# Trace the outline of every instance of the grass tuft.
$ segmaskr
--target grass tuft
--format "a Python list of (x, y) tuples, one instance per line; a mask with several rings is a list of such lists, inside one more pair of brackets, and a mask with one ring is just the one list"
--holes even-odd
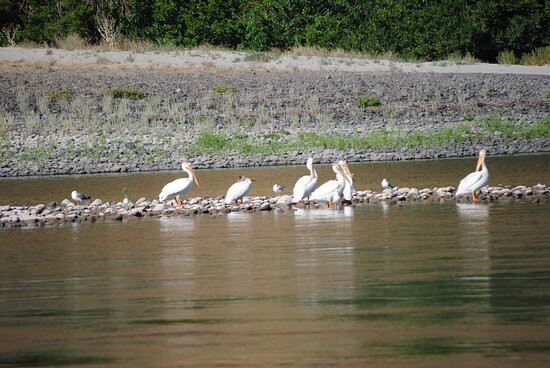
[(503, 51), (498, 54), (497, 60), (499, 64), (515, 64), (517, 63), (517, 59), (513, 51)]
[(48, 98), (52, 101), (71, 101), (74, 97), (74, 96), (70, 91), (66, 90), (57, 90), (53, 91), (48, 94)]
[(356, 101), (356, 106), (360, 108), (375, 107), (380, 106), (382, 105), (380, 101), (377, 97), (361, 96), (359, 96)]
[(546, 65), (550, 64), (550, 46), (547, 46), (536, 49), (529, 53), (522, 56), (520, 63), (524, 65), (535, 66), (539, 66)]
[(145, 97), (145, 93), (138, 89), (133, 87), (125, 87), (121, 88), (115, 88), (111, 89), (106, 92), (106, 95), (110, 96), (115, 99), (122, 99), (139, 100), (144, 98)]
[(236, 92), (236, 87), (228, 85), (216, 85), (212, 86), (212, 91), (216, 93), (231, 93)]

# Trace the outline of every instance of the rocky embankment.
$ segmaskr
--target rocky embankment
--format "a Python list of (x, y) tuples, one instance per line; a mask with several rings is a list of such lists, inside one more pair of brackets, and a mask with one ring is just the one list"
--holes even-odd
[[(490, 155), (544, 152), (550, 151), (550, 103), (549, 76), (543, 74), (437, 73), (394, 70), (375, 72), (365, 66), (353, 71), (334, 69), (304, 70), (300, 69), (270, 70), (259, 64), (249, 68), (227, 66), (224, 70), (208, 66), (190, 68), (136, 67), (131, 63), (100, 63), (96, 65), (28, 64), (11, 61), (0, 68), (0, 176), (15, 176), (150, 171), (176, 169), (185, 159), (197, 168), (211, 168), (302, 164), (308, 156), (315, 156), (317, 163), (328, 163), (340, 158), (353, 162), (471, 156), (484, 147)], [(132, 88), (143, 94), (134, 99), (118, 98), (110, 92), (118, 88)], [(371, 97), (378, 99), (379, 106), (363, 106), (359, 102)]]
[[(14, 206), (6, 205), (0, 206), (0, 227), (44, 226), (67, 223), (121, 221), (143, 218), (174, 217), (201, 215), (214, 215), (235, 212), (280, 211), (293, 211), (296, 207), (300, 208), (309, 207), (313, 211), (324, 205), (316, 203), (308, 205), (292, 203), (292, 197), (287, 195), (272, 197), (244, 197), (244, 204), (236, 204), (226, 205), (222, 196), (213, 198), (207, 197), (198, 197), (183, 201), (186, 208), (176, 208), (174, 201), (160, 203), (156, 200), (149, 201), (142, 197), (134, 203), (110, 203), (97, 199), (88, 204), (76, 204), (66, 199), (59, 204), (54, 202), (32, 206)], [(451, 186), (439, 188), (426, 189), (406, 188), (397, 188), (389, 189), (379, 192), (368, 190), (356, 192), (351, 201), (343, 204), (347, 206), (356, 206), (385, 203), (391, 205), (397, 206), (409, 203), (437, 203), (455, 200), (459, 202), (469, 201), (469, 198), (456, 198), (454, 194), (457, 188)], [(542, 183), (531, 187), (522, 186), (486, 187), (479, 192), (478, 196), (479, 202), (487, 202), (521, 200), (537, 203), (550, 200), (550, 187)]]

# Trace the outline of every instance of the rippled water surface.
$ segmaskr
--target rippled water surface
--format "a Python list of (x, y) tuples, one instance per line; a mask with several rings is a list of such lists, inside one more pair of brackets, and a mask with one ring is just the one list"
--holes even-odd
[[(15, 204), (24, 205), (49, 202), (53, 200), (60, 201), (69, 197), (72, 190), (77, 190), (103, 200), (122, 200), (124, 187), (128, 189), (130, 199), (135, 200), (141, 197), (156, 198), (164, 185), (168, 182), (187, 175), (179, 171), (172, 172), (92, 175), (57, 176), (20, 178), (0, 178), (0, 204)], [(457, 185), (464, 176), (474, 170), (476, 158), (453, 159), (391, 162), (350, 163), (350, 168), (355, 174), (354, 179), (359, 190), (381, 190), (380, 183), (383, 178), (388, 178), (394, 185), (402, 187), (430, 188), (438, 186)], [(241, 175), (251, 176), (257, 180), (250, 191), (249, 195), (274, 195), (271, 188), (276, 183), (287, 187), (286, 194), (291, 194), (293, 185), (300, 176), (309, 174), (304, 166), (286, 167), (274, 167), (203, 170), (196, 171), (201, 186), (193, 188), (187, 195), (192, 197), (225, 195), (228, 187)], [(550, 184), (550, 154), (537, 155), (486, 157), (491, 176), (490, 185), (533, 185), (540, 183)], [(334, 174), (328, 165), (316, 165), (320, 183), (334, 178)]]
[(547, 367), (550, 356), (550, 216), (549, 205), (513, 202), (505, 204), (456, 204), (349, 207), (339, 211), (318, 209), (281, 213), (233, 213), (228, 215), (139, 220), (120, 223), (90, 223), (33, 229), (0, 229), (0, 366), (67, 365), (148, 367), (217, 366), (254, 367), (260, 366), (491, 367)]

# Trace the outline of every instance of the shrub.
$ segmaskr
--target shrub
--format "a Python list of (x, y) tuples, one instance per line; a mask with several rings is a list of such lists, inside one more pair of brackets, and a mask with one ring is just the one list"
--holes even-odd
[(545, 46), (547, 47), (542, 47), (534, 50), (528, 54), (524, 54), (521, 59), (521, 64), (526, 65), (537, 66), (550, 64), (550, 46)]
[(51, 101), (71, 101), (74, 97), (74, 96), (70, 91), (66, 90), (56, 90), (49, 93), (48, 96)]
[(226, 85), (215, 85), (212, 87), (212, 91), (216, 93), (231, 93), (236, 92), (236, 88), (234, 86)]
[(380, 100), (376, 97), (361, 96), (357, 98), (356, 102), (356, 106), (361, 108), (382, 106)]
[(515, 55), (512, 51), (503, 51), (498, 54), (497, 60), (499, 64), (515, 64), (517, 63), (517, 59)]
[(78, 49), (84, 49), (88, 47), (88, 43), (82, 38), (79, 35), (75, 34), (70, 34), (63, 38), (61, 38), (57, 39), (55, 43), (56, 43), (57, 47), (61, 49), (71, 50)]
[(136, 88), (130, 87), (126, 87), (124, 88), (114, 88), (107, 91), (106, 95), (110, 96), (116, 99), (124, 99), (137, 100), (142, 99), (145, 97), (145, 93)]

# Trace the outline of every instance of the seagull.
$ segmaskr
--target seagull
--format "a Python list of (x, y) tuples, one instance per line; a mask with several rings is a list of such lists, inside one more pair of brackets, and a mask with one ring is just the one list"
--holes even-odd
[(285, 187), (282, 185), (274, 184), (273, 187), (273, 191), (277, 193), (283, 192), (283, 191)]
[(392, 189), (394, 187), (388, 180), (384, 178), (381, 183), (381, 184), (384, 189)]
[(78, 202), (82, 202), (83, 200), (87, 200), (91, 198), (90, 196), (80, 193), (76, 191), (72, 191), (71, 193), (71, 197), (74, 201)]

